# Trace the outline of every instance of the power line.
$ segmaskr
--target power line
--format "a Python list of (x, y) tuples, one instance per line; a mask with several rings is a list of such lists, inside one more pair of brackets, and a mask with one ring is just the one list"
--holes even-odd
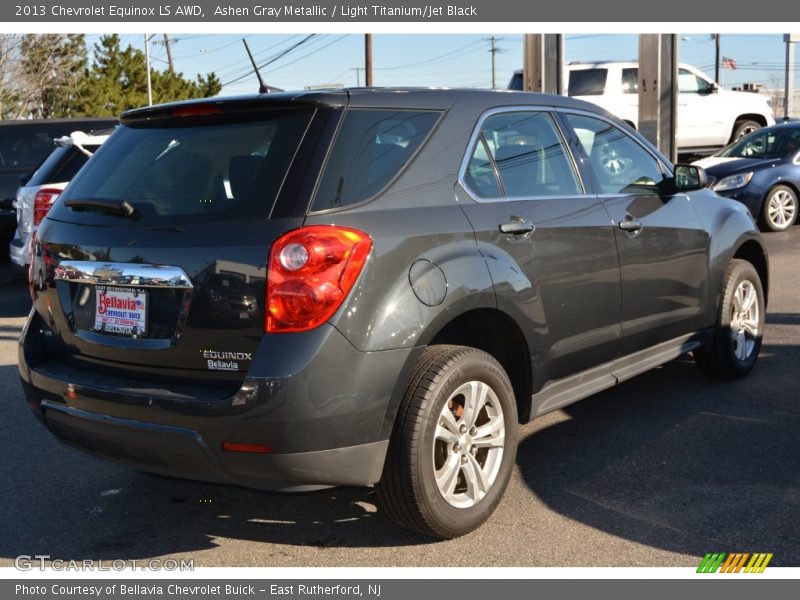
[[(257, 66), (259, 70), (279, 60), (307, 42), (316, 36), (318, 34), (309, 34), (309, 35), (282, 52), (273, 58)], [(251, 74), (247, 73), (243, 75), (222, 84), (223, 87), (240, 81), (250, 76)]]
[(481, 40), (476, 41), (474, 40), (466, 44), (450, 51), (444, 53), (440, 55), (412, 63), (405, 64), (386, 67), (376, 67), (375, 70), (398, 70), (412, 68), (429, 65), (445, 59), (449, 60), (456, 57), (455, 54), (467, 50), (463, 55), (478, 50), (487, 44)]

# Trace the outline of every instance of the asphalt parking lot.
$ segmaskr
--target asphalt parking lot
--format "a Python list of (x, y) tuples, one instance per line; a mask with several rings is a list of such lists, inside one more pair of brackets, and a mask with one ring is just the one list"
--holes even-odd
[(369, 489), (339, 489), (300, 495), (283, 495), (155, 477), (100, 461), (57, 443), (30, 415), (17, 380), (16, 341), (29, 307), (26, 285), (5, 266), (0, 266), (0, 391), (3, 419), (0, 435), (0, 566), (10, 566), (18, 554), (48, 554), (54, 559), (194, 559), (195, 566), (696, 566), (706, 551), (774, 552), (773, 566), (800, 566), (800, 369), (800, 226), (791, 232), (766, 235), (771, 254), (772, 282), (766, 333), (759, 365), (749, 378), (735, 383), (708, 380), (687, 357), (523, 427), (515, 474), (501, 505), (489, 522), (473, 534), (447, 542), (432, 541), (399, 530), (382, 513)]

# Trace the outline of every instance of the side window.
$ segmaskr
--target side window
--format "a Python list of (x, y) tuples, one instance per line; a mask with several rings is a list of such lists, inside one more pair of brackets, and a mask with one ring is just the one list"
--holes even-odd
[(569, 96), (603, 95), (605, 91), (607, 78), (608, 70), (604, 68), (590, 68), (586, 69), (577, 69), (569, 71), (568, 92)]
[(606, 194), (651, 193), (655, 194), (659, 193), (657, 186), (665, 177), (657, 160), (639, 144), (617, 127), (605, 121), (587, 116), (567, 113), (566, 117), (576, 133), (602, 188), (602, 192)]
[(638, 93), (638, 68), (622, 68), (622, 92), (625, 94), (634, 94)]
[(678, 89), (679, 93), (689, 93), (706, 94), (711, 91), (711, 84), (703, 78), (699, 77), (687, 69), (681, 67), (678, 74)]
[(582, 190), (565, 147), (550, 114), (543, 112), (502, 112), (487, 118), (483, 123), (479, 140), (473, 151), (465, 173), (465, 183), (478, 198), (524, 198), (580, 195)]
[(366, 200), (382, 190), (408, 162), (427, 137), (439, 117), (439, 112), (428, 111), (358, 109), (349, 109), (345, 115), (327, 161), (312, 207), (313, 212), (350, 205)]

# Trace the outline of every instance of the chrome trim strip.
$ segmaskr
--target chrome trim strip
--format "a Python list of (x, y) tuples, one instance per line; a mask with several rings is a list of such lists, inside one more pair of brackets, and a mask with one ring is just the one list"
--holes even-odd
[[(493, 203), (532, 200), (549, 200), (563, 198), (574, 198), (587, 197), (594, 198), (593, 194), (587, 193), (587, 188), (581, 176), (580, 171), (559, 123), (557, 119), (553, 118), (553, 113), (557, 111), (553, 106), (535, 105), (511, 105), (491, 109), (482, 113), (472, 132), (468, 145), (459, 170), (458, 182), (472, 200), (478, 203)], [(556, 133), (563, 145), (567, 157), (572, 167), (577, 181), (583, 190), (582, 194), (574, 195), (519, 197), (485, 198), (478, 197), (465, 182), (465, 174), (480, 136), (484, 122), (494, 115), (511, 112), (545, 112), (549, 114)]]
[(144, 288), (153, 287), (162, 288), (187, 289), (191, 290), (193, 286), (187, 274), (181, 267), (144, 264), (65, 260), (60, 262), (55, 271), (54, 278), (58, 280), (95, 285), (105, 285), (124, 286)]

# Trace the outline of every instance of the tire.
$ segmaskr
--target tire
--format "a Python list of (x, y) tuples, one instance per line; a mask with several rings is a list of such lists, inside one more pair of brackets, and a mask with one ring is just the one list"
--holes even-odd
[[(501, 365), (490, 355), (477, 349), (463, 346), (437, 345), (426, 349), (419, 360), (398, 412), (377, 494), (380, 506), (395, 523), (410, 530), (429, 536), (446, 539), (457, 537), (475, 530), (491, 516), (506, 489), (515, 461), (517, 442), (517, 409), (512, 385)], [(470, 398), (483, 399), (471, 428), (469, 422), (474, 412), (464, 409)], [(481, 479), (486, 483), (483, 487), (477, 484)], [(441, 482), (437, 483), (437, 471)]]
[(761, 347), (765, 318), (765, 300), (760, 278), (754, 267), (747, 261), (735, 259), (729, 264), (724, 277), (724, 283), (717, 320), (709, 346), (694, 351), (695, 360), (699, 368), (708, 375), (728, 379), (736, 379), (746, 375), (754, 368)]
[(766, 231), (778, 232), (787, 230), (796, 222), (798, 215), (798, 199), (797, 194), (792, 188), (785, 185), (777, 185), (769, 190), (762, 204), (760, 219), (761, 228)]
[(747, 135), (761, 128), (762, 126), (759, 122), (748, 119), (742, 119), (735, 122), (731, 139), (731, 142), (737, 141)]

